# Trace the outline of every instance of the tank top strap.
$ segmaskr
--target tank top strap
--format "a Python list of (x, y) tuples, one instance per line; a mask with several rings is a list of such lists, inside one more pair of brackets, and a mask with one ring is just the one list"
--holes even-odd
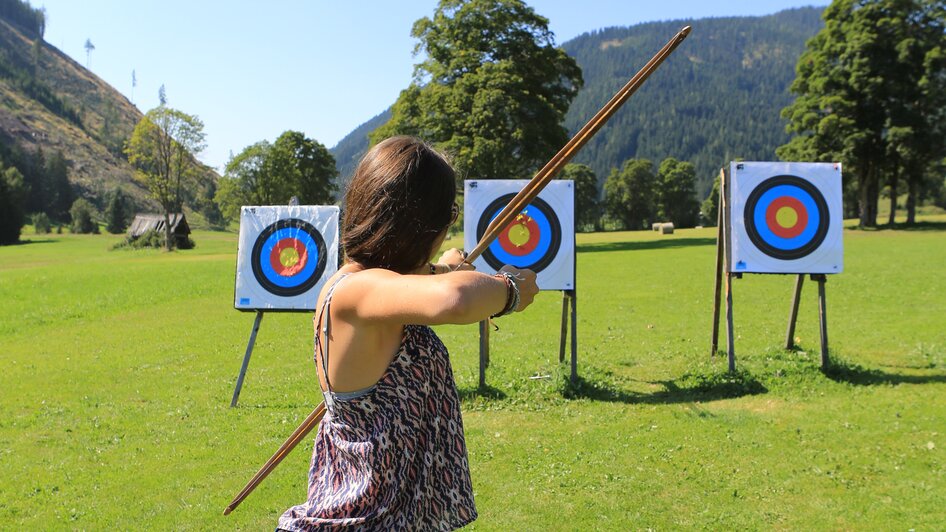
[[(327, 388), (324, 392), (325, 399), (327, 404), (331, 403), (331, 397), (332, 393), (328, 373), (329, 339), (329, 333), (331, 329), (331, 313), (330, 308), (333, 295), (340, 282), (352, 274), (346, 273), (338, 277), (329, 288), (316, 319), (316, 323), (317, 331), (315, 341), (317, 351), (320, 355), (322, 368)], [(324, 340), (324, 348), (321, 344)]]

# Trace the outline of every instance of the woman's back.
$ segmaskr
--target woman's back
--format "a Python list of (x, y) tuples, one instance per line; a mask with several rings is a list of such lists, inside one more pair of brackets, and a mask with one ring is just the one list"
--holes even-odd
[[(286, 511), (279, 521), (279, 528), (287, 530), (313, 530), (340, 526), (384, 530), (450, 530), (463, 526), (476, 518), (458, 398), (447, 350), (433, 331), (428, 326), (408, 325), (404, 329), (401, 345), (381, 379), (369, 389), (353, 393), (325, 392), (327, 413), (319, 428), (309, 474), (309, 487), (307, 501)], [(331, 289), (323, 305), (331, 307)], [(317, 333), (316, 346), (322, 345)]]

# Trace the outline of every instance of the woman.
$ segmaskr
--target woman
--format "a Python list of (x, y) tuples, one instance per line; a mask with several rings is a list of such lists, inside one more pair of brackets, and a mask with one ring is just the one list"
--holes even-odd
[(458, 398), (447, 351), (429, 325), (473, 323), (528, 307), (538, 290), (533, 272), (506, 266), (495, 276), (474, 272), (457, 249), (446, 251), (438, 264), (430, 263), (457, 217), (455, 172), (443, 156), (417, 138), (391, 137), (372, 148), (360, 163), (347, 190), (341, 237), (347, 260), (321, 293), (315, 319), (315, 360), (327, 410), (318, 431), (310, 470), (307, 502), (287, 510), (280, 518), (278, 528), (291, 531), (346, 527), (375, 530), (450, 530), (464, 526), (476, 518)]

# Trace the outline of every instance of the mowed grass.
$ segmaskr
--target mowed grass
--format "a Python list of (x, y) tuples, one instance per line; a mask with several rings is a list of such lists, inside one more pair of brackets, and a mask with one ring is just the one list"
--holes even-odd
[[(782, 349), (793, 281), (789, 276), (748, 276), (734, 282), (738, 373), (726, 374), (726, 357), (710, 355), (715, 229), (685, 230), (668, 237), (649, 232), (578, 235), (579, 382), (568, 385), (568, 367), (558, 363), (561, 293), (544, 292), (527, 312), (498, 320), (485, 389), (478, 389), (477, 326), (438, 327), (451, 355), (461, 396), (479, 519), (468, 528), (479, 530), (712, 529), (942, 529), (946, 524), (946, 217), (927, 218), (919, 230), (845, 231), (845, 272), (827, 279), (828, 313), (833, 367), (821, 373), (815, 283), (806, 283), (797, 331), (800, 349), (789, 353)], [(304, 314), (265, 315), (238, 408), (228, 406), (254, 316), (232, 309), (236, 234), (197, 232), (197, 249), (181, 252), (107, 251), (118, 237), (73, 235), (25, 236), (32, 242), (0, 250), (0, 528), (77, 529), (273, 529), (282, 510), (305, 499), (310, 437), (230, 516), (221, 516), (224, 506), (320, 400), (311, 359), (311, 316)]]

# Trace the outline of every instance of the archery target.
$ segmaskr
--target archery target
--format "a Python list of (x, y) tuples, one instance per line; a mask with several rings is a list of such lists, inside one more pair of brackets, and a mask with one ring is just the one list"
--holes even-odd
[(777, 273), (839, 273), (843, 270), (841, 163), (779, 163), (741, 162), (731, 164), (727, 189), (729, 207), (727, 216), (730, 221), (730, 252), (729, 271), (734, 272)]
[(318, 294), (326, 279), (337, 271), (338, 253), (338, 206), (266, 206), (266, 207), (242, 207), (235, 293), (235, 308), (242, 310), (290, 310), (307, 311), (314, 310)]
[[(575, 287), (574, 232), (574, 189), (571, 180), (551, 181), (546, 187), (499, 235), (474, 263), (478, 271), (494, 273), (507, 264), (536, 271), (538, 288), (545, 290), (571, 290)], [(499, 180), (477, 181), (465, 181), (464, 218), (464, 247), (471, 250), (486, 232), (490, 223), (529, 181), (523, 180)]]

